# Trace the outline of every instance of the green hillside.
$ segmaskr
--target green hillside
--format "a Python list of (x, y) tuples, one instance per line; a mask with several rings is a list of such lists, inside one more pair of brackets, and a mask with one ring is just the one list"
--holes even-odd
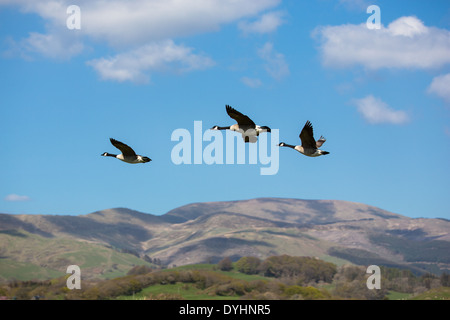
[(412, 297), (411, 300), (450, 300), (450, 287), (441, 287), (437, 288), (431, 289), (421, 294)]
[[(438, 277), (432, 275), (418, 276), (409, 271), (391, 268), (382, 268), (382, 287), (379, 291), (367, 289), (366, 282), (368, 276), (364, 267), (348, 265), (338, 267), (331, 263), (315, 258), (280, 255), (261, 260), (254, 257), (244, 257), (232, 264), (226, 257), (217, 264), (197, 264), (157, 270), (141, 266), (130, 268), (126, 275), (108, 279), (83, 279), (81, 290), (69, 290), (66, 286), (67, 275), (45, 281), (16, 281), (0, 285), (0, 295), (7, 299), (15, 298), (27, 300), (37, 296), (41, 299), (58, 300), (62, 299), (103, 300), (253, 300), (275, 299), (288, 300), (342, 300), (389, 299), (446, 300), (450, 299), (449, 275)], [(430, 286), (429, 291), (424, 288)]]
[(107, 279), (122, 276), (134, 265), (151, 264), (131, 254), (118, 251), (112, 248), (98, 244), (66, 238), (45, 237), (24, 231), (6, 232), (0, 231), (0, 240), (2, 244), (0, 255), (0, 283), (11, 279), (22, 280), (49, 279), (65, 275), (68, 265), (78, 265), (82, 270), (83, 279), (96, 278)]
[(84, 279), (104, 279), (122, 276), (133, 266), (152, 262), (159, 267), (168, 267), (206, 263), (216, 263), (225, 257), (230, 257), (233, 262), (247, 255), (263, 259), (276, 255), (305, 256), (315, 257), (339, 266), (354, 264), (363, 266), (376, 265), (410, 270), (417, 275), (428, 273), (439, 275), (450, 270), (450, 222), (437, 219), (413, 219), (363, 204), (334, 200), (315, 200), (259, 198), (248, 200), (190, 204), (175, 209), (163, 215), (158, 216), (123, 208), (108, 209), (80, 216), (46, 215), (22, 215), (0, 214), (0, 283), (10, 280), (42, 280), (65, 274), (67, 266), (74, 264), (82, 267)]

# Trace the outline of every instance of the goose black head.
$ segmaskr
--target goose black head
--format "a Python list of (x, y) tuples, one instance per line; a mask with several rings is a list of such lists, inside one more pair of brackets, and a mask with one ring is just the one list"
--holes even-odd
[(266, 126), (261, 126), (260, 129), (262, 129), (264, 131), (265, 129), (265, 131), (270, 133), (271, 131), (270, 127)]

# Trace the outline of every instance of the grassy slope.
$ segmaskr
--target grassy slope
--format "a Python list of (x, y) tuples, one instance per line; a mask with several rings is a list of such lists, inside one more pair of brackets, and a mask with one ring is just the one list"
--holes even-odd
[(190, 284), (177, 283), (175, 284), (168, 284), (162, 285), (162, 284), (150, 286), (144, 289), (140, 292), (134, 295), (128, 296), (120, 296), (116, 299), (121, 300), (136, 300), (147, 299), (150, 297), (155, 296), (156, 297), (161, 294), (181, 296), (183, 299), (188, 300), (235, 300), (239, 299), (239, 296), (225, 296), (209, 295), (207, 291), (196, 288), (194, 285)]
[[(60, 239), (48, 238), (22, 231), (20, 234), (0, 234), (0, 243), (2, 243), (0, 255), (0, 281), (14, 279), (21, 280), (48, 279), (65, 275), (68, 266), (74, 264), (80, 266), (82, 273), (82, 277), (88, 278), (95, 277), (107, 279), (125, 275), (132, 266), (145, 264), (151, 265), (133, 255), (119, 252), (113, 249), (97, 244), (69, 239)], [(11, 255), (14, 259), (9, 258)]]
[(442, 287), (438, 288), (432, 289), (411, 298), (413, 300), (450, 300), (450, 287)]
[(386, 296), (391, 300), (450, 300), (450, 287), (441, 287), (437, 288), (434, 288), (417, 295), (406, 293), (395, 292), (391, 292)]
[[(210, 300), (214, 299), (223, 300), (236, 300), (240, 298), (239, 296), (218, 296), (209, 294), (207, 290), (202, 290), (197, 288), (192, 284), (177, 283), (175, 284), (166, 284), (164, 285), (160, 284), (147, 287), (137, 294), (128, 296), (120, 296), (116, 299), (123, 300), (138, 300), (161, 294), (177, 295), (187, 300)], [(249, 275), (239, 272), (234, 269), (230, 271), (226, 271), (216, 270), (216, 264), (194, 264), (192, 265), (187, 265), (164, 270), (162, 271), (191, 270), (199, 270), (212, 271), (235, 279), (247, 281), (262, 280), (271, 281), (273, 279), (258, 275)]]
[[(152, 296), (156, 297), (160, 294), (179, 296), (187, 300), (209, 300), (213, 299), (226, 300), (235, 300), (241, 298), (238, 296), (220, 296), (208, 294), (208, 291), (202, 290), (197, 288), (192, 284), (174, 283), (176, 284), (161, 284), (150, 286), (135, 295), (116, 297), (120, 300), (134, 300), (147, 299)], [(230, 271), (226, 271), (216, 270), (217, 265), (213, 264), (192, 264), (164, 270), (166, 271), (187, 270), (198, 270), (213, 271), (239, 280), (250, 281), (258, 280), (273, 281), (273, 278), (270, 278), (259, 275), (249, 275), (239, 272), (234, 269)], [(450, 287), (439, 287), (441, 288), (432, 289), (416, 296), (412, 294), (390, 291), (386, 297), (390, 300), (450, 300)], [(327, 290), (333, 290), (336, 284), (328, 284), (319, 287)]]

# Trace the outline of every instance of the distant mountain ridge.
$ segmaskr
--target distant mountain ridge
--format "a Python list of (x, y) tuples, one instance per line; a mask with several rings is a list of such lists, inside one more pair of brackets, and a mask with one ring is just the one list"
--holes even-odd
[[(80, 252), (71, 254), (70, 248), (63, 249), (51, 259), (47, 256), (42, 257), (40, 247), (33, 248), (34, 244), (49, 242), (46, 250), (62, 240), (91, 246), (89, 250), (107, 249), (133, 254), (148, 261), (156, 259), (170, 266), (206, 262), (216, 262), (226, 256), (236, 260), (244, 255), (265, 258), (271, 255), (286, 254), (297, 256), (313, 256), (339, 264), (349, 263), (362, 264), (378, 264), (411, 269), (417, 273), (430, 272), (439, 273), (450, 269), (450, 221), (444, 219), (410, 218), (364, 204), (338, 200), (310, 200), (275, 198), (258, 198), (248, 200), (195, 203), (176, 208), (160, 216), (140, 212), (125, 208), (107, 209), (80, 216), (34, 215), (18, 215), (0, 214), (0, 261), (11, 267), (17, 264), (61, 271), (63, 262), (77, 264), (76, 257), (85, 256)], [(103, 275), (115, 271), (114, 267), (125, 270), (126, 264), (111, 263), (109, 257), (97, 266), (92, 262), (91, 276), (100, 271)], [(12, 244), (20, 242), (23, 247), (12, 250)], [(1, 274), (6, 271), (0, 267), (0, 277), (7, 278)], [(110, 251), (108, 257), (114, 256)]]

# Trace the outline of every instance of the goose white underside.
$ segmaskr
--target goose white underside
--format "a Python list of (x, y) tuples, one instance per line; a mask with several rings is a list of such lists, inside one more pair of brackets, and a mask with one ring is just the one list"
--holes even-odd
[(230, 126), (230, 130), (236, 132), (241, 133), (242, 137), (245, 142), (256, 143), (258, 139), (258, 136), (263, 132), (267, 132), (267, 130), (263, 129), (259, 126), (258, 125), (256, 129), (252, 128), (248, 129), (245, 130), (236, 125)]
[(116, 156), (116, 158), (124, 162), (132, 164), (143, 163), (147, 162), (143, 159), (143, 157), (138, 155), (137, 157), (124, 157), (123, 154), (120, 154)]
[(300, 153), (306, 156), (313, 157), (317, 157), (325, 154), (327, 153), (323, 153), (323, 151), (319, 149), (305, 149), (301, 146), (295, 146), (295, 148), (294, 149)]

